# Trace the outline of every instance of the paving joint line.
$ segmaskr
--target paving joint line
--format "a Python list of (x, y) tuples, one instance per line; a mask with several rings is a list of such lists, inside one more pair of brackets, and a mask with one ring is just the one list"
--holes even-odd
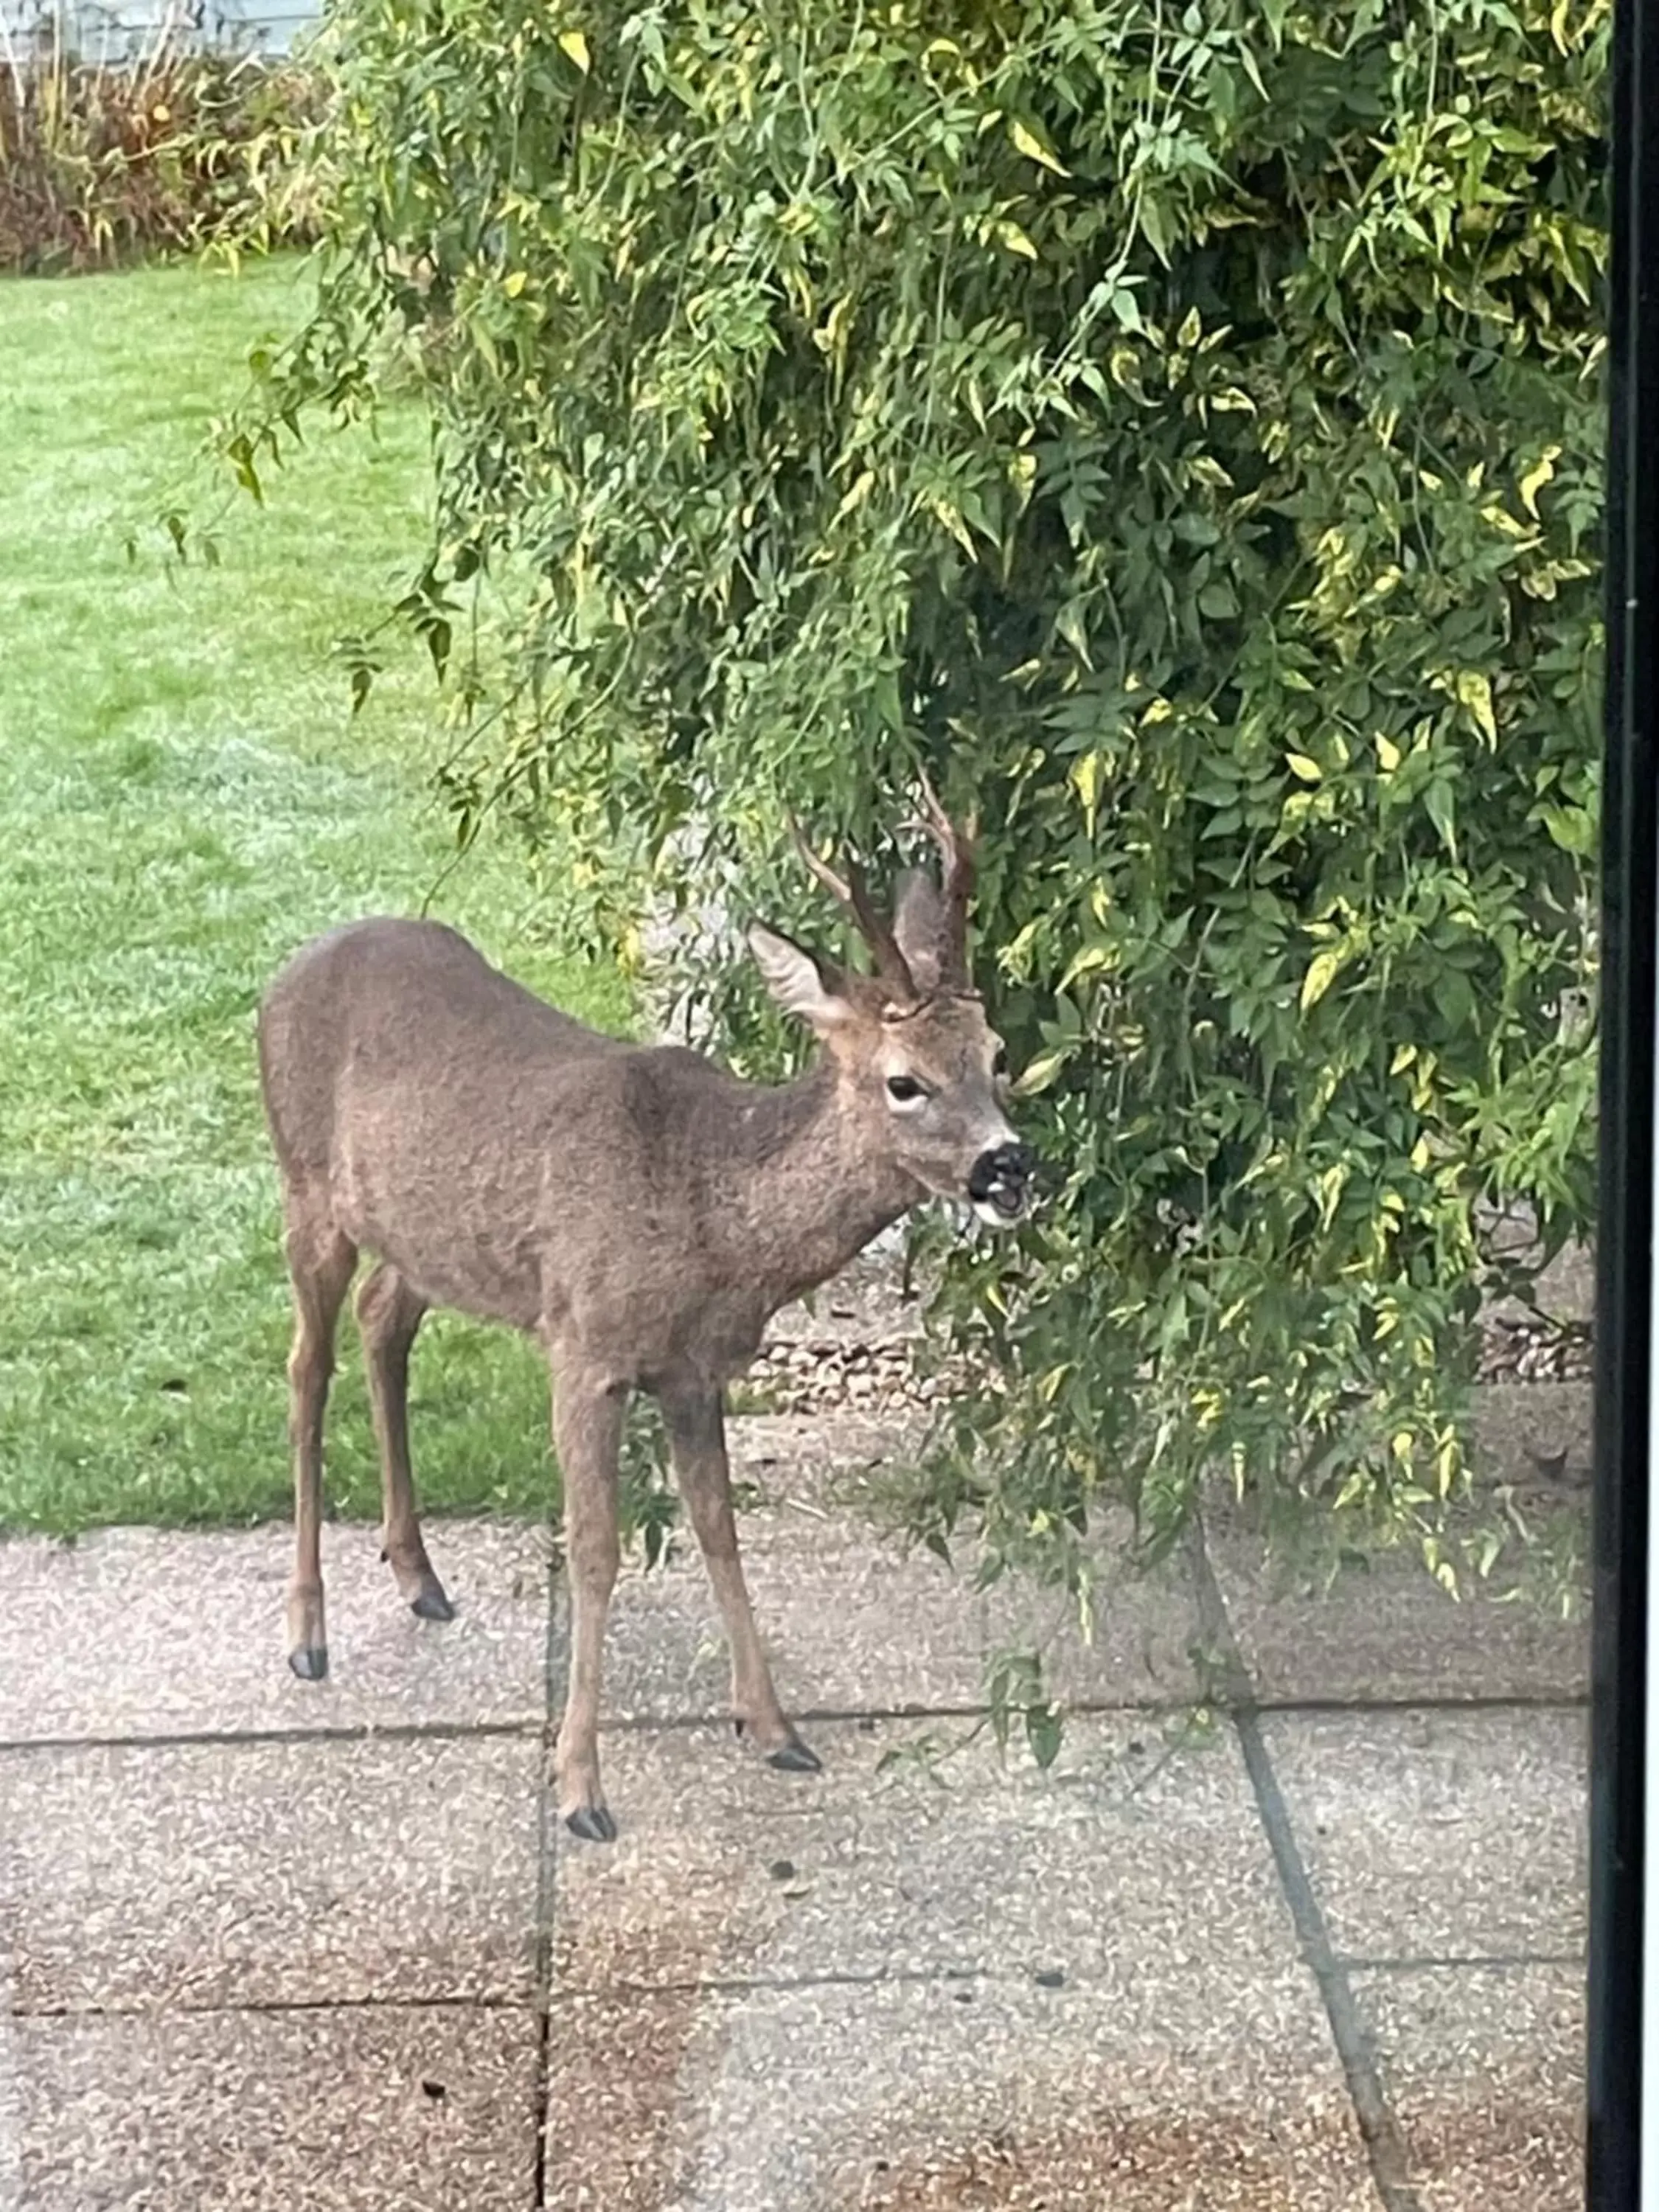
[[(1073, 1718), (1178, 1716), (1200, 1710), (1231, 1716), (1241, 1711), (1261, 1716), (1334, 1715), (1359, 1717), (1370, 1714), (1577, 1711), (1588, 1709), (1588, 1698), (1575, 1695), (1437, 1697), (1425, 1695), (1358, 1699), (1259, 1697), (1249, 1689), (1206, 1695), (1196, 1686), (1190, 1695), (1154, 1699), (1090, 1698), (1062, 1700), (1066, 1713)], [(966, 1721), (989, 1718), (993, 1709), (988, 1704), (944, 1704), (863, 1708), (795, 1708), (792, 1717), (801, 1725), (942, 1720)], [(616, 1735), (729, 1726), (729, 1711), (708, 1710), (620, 1716), (601, 1722), (602, 1733)]]
[(266, 1728), (145, 1733), (119, 1735), (101, 1733), (0, 1739), (0, 1755), (95, 1750), (173, 1750), (218, 1747), (229, 1748), (332, 1743), (435, 1741), (528, 1737), (544, 1733), (547, 1724), (544, 1717), (524, 1719), (314, 1724), (296, 1728)]
[(213, 2018), (313, 2016), (329, 2014), (533, 2014), (533, 1999), (527, 1991), (503, 1994), (331, 1996), (197, 2003), (147, 2002), (17, 2004), (10, 2015), (16, 2021), (58, 2021), (128, 2020), (160, 2021), (185, 2018)]
[(1425, 2212), (1410, 2177), (1409, 2160), (1402, 2131), (1389, 2105), (1346, 1972), (1334, 1948), (1327, 1922), (1306, 1869), (1261, 1726), (1261, 1712), (1205, 1543), (1201, 1516), (1194, 1516), (1187, 1546), (1201, 1630), (1221, 1660), (1225, 1698), (1302, 1957), (1318, 1987), (1379, 2197), (1387, 2212)]
[[(407, 2012), (525, 2014), (542, 2027), (545, 2011), (536, 1991), (524, 1990), (468, 1995), (344, 1996), (159, 2004), (153, 2002), (21, 2004), (14, 2008), (14, 2019), (56, 2021), (304, 2015)], [(568, 1993), (574, 1999), (778, 1994), (842, 1988), (1025, 1986), (1035, 1981), (1032, 1972), (960, 1966), (865, 1972), (848, 1970), (800, 1976), (738, 1975), (644, 1981), (625, 1978), (576, 1986)]]
[(1105, 1989), (1114, 1985), (1104, 1970), (1066, 1973), (1059, 1983), (1042, 1980), (1042, 1969), (952, 1966), (862, 1971), (849, 1969), (794, 1975), (740, 1974), (647, 1982), (625, 1978), (582, 1985), (570, 1990), (572, 1997), (645, 1997), (694, 1995), (741, 1996), (752, 1993), (786, 1994), (818, 1990), (948, 1987), (957, 1990), (986, 1987), (1001, 1990), (1036, 1987), (1048, 1994), (1063, 1989)]
[(1336, 1965), (1346, 1972), (1401, 1974), (1437, 1971), (1475, 1971), (1512, 1972), (1537, 1967), (1584, 1970), (1586, 1954), (1580, 1953), (1539, 1952), (1408, 1955), (1376, 1957), (1344, 1953), (1334, 1954)]
[[(556, 1714), (550, 1705), (544, 1716), (496, 1719), (326, 1724), (122, 1734), (103, 1732), (0, 1738), (0, 1756), (108, 1750), (167, 1751), (214, 1747), (247, 1748), (337, 1743), (435, 1741), (538, 1738), (550, 1747), (556, 1728)], [(1066, 1711), (1075, 1717), (1178, 1716), (1200, 1708), (1234, 1717), (1241, 1712), (1261, 1717), (1431, 1713), (1579, 1712), (1588, 1709), (1589, 1698), (1577, 1693), (1442, 1697), (1422, 1695), (1361, 1699), (1264, 1697), (1246, 1693), (1204, 1696), (1196, 1687), (1190, 1696), (1162, 1699), (1085, 1698), (1066, 1701)], [(940, 1705), (874, 1708), (807, 1708), (794, 1716), (803, 1724), (882, 1723), (932, 1720), (971, 1721), (989, 1717), (989, 1705)], [(614, 1735), (728, 1726), (730, 1712), (710, 1711), (627, 1716), (602, 1722), (602, 1733)]]

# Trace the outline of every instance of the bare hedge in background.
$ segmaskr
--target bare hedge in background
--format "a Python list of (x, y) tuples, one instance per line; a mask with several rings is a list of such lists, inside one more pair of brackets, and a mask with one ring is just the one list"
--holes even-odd
[[(723, 879), (787, 921), (809, 911), (781, 830), (787, 805), (882, 853), (915, 764), (984, 821), (980, 963), (1060, 1191), (1021, 1241), (956, 1249), (943, 1311), (994, 1371), (914, 1505), (934, 1541), (963, 1522), (1073, 1575), (1101, 1501), (1127, 1498), (1149, 1544), (1168, 1539), (1215, 1469), (1274, 1505), (1304, 1504), (1438, 1548), (1444, 1506), (1465, 1481), (1458, 1420), (1493, 1207), (1528, 1200), (1551, 1247), (1588, 1225), (1592, 1189), (1594, 1034), (1562, 1013), (1595, 980), (1586, 918), (1596, 831), (1604, 0), (1024, 0), (1024, 5), (545, 5), (543, 0), (340, 0), (325, 52), (337, 93), (321, 297), (234, 446), (250, 479), (304, 408), (366, 404), (390, 333), (422, 360), (434, 410), (440, 512), (428, 562), (404, 605), (445, 671), (468, 742), (447, 772), (465, 838), (491, 805), (577, 836), (584, 920), (629, 947), (647, 871), (687, 896)], [(757, 1067), (787, 1050), (744, 975), (703, 976), (728, 1044)]]
[(0, 270), (35, 273), (93, 269), (227, 240), (265, 246), (309, 242), (317, 234), (300, 155), (321, 112), (319, 82), (299, 64), (197, 50), (179, 13), (167, 14), (136, 56), (108, 59), (76, 53), (64, 41), (58, 16), (43, 8), (34, 36), (0, 39)]

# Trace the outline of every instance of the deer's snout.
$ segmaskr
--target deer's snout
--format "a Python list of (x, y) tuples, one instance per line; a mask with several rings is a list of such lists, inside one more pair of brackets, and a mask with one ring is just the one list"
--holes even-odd
[(1027, 1209), (1037, 1160), (1029, 1147), (1017, 1141), (1006, 1141), (983, 1152), (975, 1163), (969, 1177), (968, 1195), (980, 1218), (996, 1225), (1019, 1220)]

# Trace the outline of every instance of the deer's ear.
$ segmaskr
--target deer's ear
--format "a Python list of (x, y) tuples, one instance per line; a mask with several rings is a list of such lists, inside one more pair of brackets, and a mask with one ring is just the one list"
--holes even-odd
[(749, 928), (748, 943), (772, 997), (783, 1010), (806, 1021), (816, 1029), (829, 1029), (852, 1018), (852, 1009), (840, 988), (836, 970), (805, 949), (758, 922)]

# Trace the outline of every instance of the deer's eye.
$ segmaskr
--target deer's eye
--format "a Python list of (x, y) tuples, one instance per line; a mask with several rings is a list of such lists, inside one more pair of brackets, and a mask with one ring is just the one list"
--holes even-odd
[(901, 1074), (890, 1077), (887, 1081), (887, 1090), (890, 1097), (895, 1103), (902, 1105), (918, 1103), (927, 1096), (925, 1086), (912, 1076)]

